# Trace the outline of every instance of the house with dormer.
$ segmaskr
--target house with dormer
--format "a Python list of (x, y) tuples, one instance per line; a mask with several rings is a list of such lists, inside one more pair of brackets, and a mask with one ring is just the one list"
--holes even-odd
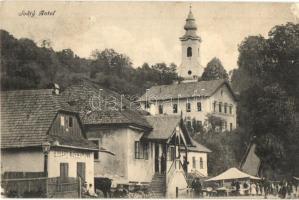
[(1, 171), (2, 175), (13, 173), (19, 173), (40, 174), (41, 178), (50, 178), (57, 177), (65, 179), (70, 178), (80, 178), (81, 182), (86, 181), (89, 190), (94, 191), (94, 153), (99, 151), (97, 146), (87, 139), (81, 122), (78, 113), (73, 110), (61, 97), (57, 90), (49, 89), (41, 89), (39, 90), (21, 90), (1, 92)]

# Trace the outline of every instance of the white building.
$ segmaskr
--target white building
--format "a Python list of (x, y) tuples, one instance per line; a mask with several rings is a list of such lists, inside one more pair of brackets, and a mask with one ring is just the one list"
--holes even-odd
[(220, 128), (223, 130), (232, 130), (236, 128), (236, 109), (237, 105), (236, 98), (228, 82), (224, 80), (215, 80), (211, 81), (190, 82), (177, 84), (154, 86), (148, 90), (140, 99), (142, 108), (151, 113), (151, 115), (182, 115), (185, 120), (190, 124), (194, 118), (197, 123), (201, 124), (205, 127), (209, 126), (208, 120), (207, 116), (210, 114), (219, 117), (224, 121)]

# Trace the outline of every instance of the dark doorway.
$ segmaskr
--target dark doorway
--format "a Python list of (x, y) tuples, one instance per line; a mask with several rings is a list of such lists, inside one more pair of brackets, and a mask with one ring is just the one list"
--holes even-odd
[(156, 173), (159, 172), (159, 144), (155, 144), (155, 171)]

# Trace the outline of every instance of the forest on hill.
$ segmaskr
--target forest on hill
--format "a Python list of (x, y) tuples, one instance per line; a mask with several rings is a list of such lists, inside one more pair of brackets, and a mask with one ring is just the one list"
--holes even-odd
[(146, 63), (136, 69), (132, 67), (131, 59), (123, 54), (118, 53), (112, 49), (105, 49), (101, 51), (96, 49), (91, 54), (91, 59), (79, 58), (71, 49), (64, 49), (57, 52), (52, 49), (50, 41), (44, 40), (39, 46), (32, 40), (25, 38), (17, 39), (8, 32), (4, 30), (0, 30), (1, 52), (1, 90), (32, 89), (47, 88), (52, 83), (58, 83), (62, 89), (80, 80), (84, 79), (89, 80), (102, 86), (113, 90), (122, 94), (133, 95), (140, 95), (144, 93), (146, 89), (157, 84), (170, 84), (177, 79), (177, 75), (175, 71), (176, 65), (172, 63), (168, 65), (164, 63), (158, 63), (151, 66)]

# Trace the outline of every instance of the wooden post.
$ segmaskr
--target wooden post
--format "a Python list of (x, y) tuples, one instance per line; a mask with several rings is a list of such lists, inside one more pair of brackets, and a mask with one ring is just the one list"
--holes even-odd
[(79, 198), (81, 198), (82, 194), (81, 193), (81, 179), (79, 176), (78, 181), (78, 185), (79, 183), (78, 187), (78, 191), (79, 189), (78, 194)]
[(178, 198), (178, 187), (176, 187), (176, 198)]

